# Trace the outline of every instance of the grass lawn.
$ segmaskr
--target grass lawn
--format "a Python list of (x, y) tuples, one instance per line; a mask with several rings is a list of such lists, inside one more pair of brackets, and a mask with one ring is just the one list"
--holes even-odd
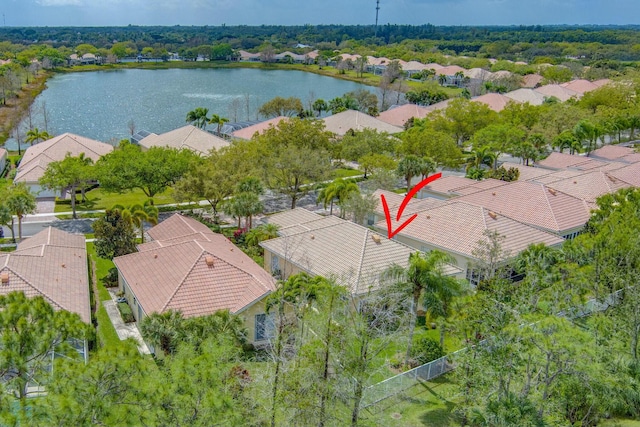
[(424, 426), (435, 427), (456, 426), (460, 424), (452, 413), (455, 404), (452, 399), (458, 388), (445, 375), (432, 381), (420, 383), (391, 398), (382, 401), (364, 411), (368, 418), (373, 418), (381, 425), (392, 427), (411, 427)]
[[(75, 208), (79, 211), (108, 209), (117, 204), (123, 205), (126, 207), (135, 204), (142, 204), (149, 198), (140, 190), (135, 190), (121, 194), (115, 193), (107, 193), (97, 188), (86, 193), (87, 202), (83, 203), (77, 203)], [(176, 203), (172, 196), (172, 189), (169, 188), (167, 191), (154, 197), (155, 205)], [(55, 212), (67, 212), (71, 211), (70, 200), (56, 200)]]
[(334, 169), (332, 172), (334, 178), (346, 178), (356, 176), (363, 175), (363, 172), (355, 169), (351, 169), (339, 168), (338, 169)]

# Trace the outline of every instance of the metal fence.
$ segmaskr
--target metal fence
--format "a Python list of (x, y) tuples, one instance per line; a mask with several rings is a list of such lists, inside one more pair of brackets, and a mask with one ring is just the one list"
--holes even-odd
[(365, 408), (404, 391), (413, 386), (419, 381), (428, 381), (438, 377), (452, 370), (454, 366), (451, 362), (451, 357), (459, 352), (456, 352), (427, 363), (410, 370), (394, 376), (366, 388), (363, 395), (362, 406)]
[[(367, 387), (364, 391), (362, 402), (362, 407), (366, 408), (388, 398), (396, 395), (410, 388), (415, 385), (420, 381), (429, 381), (453, 370), (455, 366), (452, 361), (457, 354), (467, 350), (464, 348), (445, 356)], [(620, 303), (623, 296), (624, 289), (620, 289), (603, 299), (593, 299), (589, 300), (581, 307), (573, 310), (563, 311), (556, 315), (572, 319), (576, 319), (588, 316), (596, 312), (606, 311), (605, 310)]]

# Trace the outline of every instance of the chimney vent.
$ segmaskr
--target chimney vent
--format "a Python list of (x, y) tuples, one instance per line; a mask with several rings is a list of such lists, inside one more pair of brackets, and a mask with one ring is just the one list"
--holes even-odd
[(0, 273), (0, 282), (4, 285), (8, 284), (9, 282), (9, 273), (5, 271), (5, 272)]
[(214, 257), (210, 255), (207, 255), (205, 258), (206, 263), (208, 267), (213, 267), (214, 265)]
[(554, 196), (558, 195), (557, 194), (556, 190), (551, 188), (548, 188), (549, 193), (553, 195)]
[(380, 236), (373, 234), (372, 233), (371, 237), (373, 241), (377, 244), (380, 244), (381, 242)]
[(497, 214), (495, 212), (491, 211), (489, 211), (488, 214), (493, 220), (496, 220), (497, 218)]
[(313, 240), (315, 239), (315, 237), (312, 233), (312, 235), (310, 235), (310, 239)]
[(154, 259), (157, 259), (158, 258), (158, 254), (156, 252), (154, 255)]

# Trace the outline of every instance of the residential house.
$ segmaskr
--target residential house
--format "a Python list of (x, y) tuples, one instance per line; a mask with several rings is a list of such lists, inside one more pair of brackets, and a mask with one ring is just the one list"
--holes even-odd
[(477, 192), (460, 197), (455, 200), (477, 205), (498, 214), (567, 239), (577, 236), (582, 230), (590, 217), (589, 207), (583, 200), (538, 183), (523, 181), (516, 181), (505, 185)]
[(558, 99), (559, 101), (564, 102), (572, 98), (577, 99), (581, 97), (580, 93), (565, 87), (555, 84), (548, 84), (550, 85), (541, 86), (534, 89), (534, 90), (548, 98), (554, 97)]
[(548, 169), (539, 168), (531, 166), (527, 166), (519, 163), (504, 162), (500, 165), (507, 170), (514, 168), (519, 170), (519, 181), (529, 181), (531, 180), (536, 181), (536, 179), (553, 173), (553, 171)]
[[(418, 212), (408, 212), (403, 215), (400, 222), (407, 219), (415, 213), (417, 217), (401, 230), (393, 239), (421, 251), (439, 250), (448, 254), (456, 260), (456, 264), (470, 281), (474, 282), (477, 278), (473, 266), (480, 261), (477, 250), (481, 242), (488, 240), (485, 232), (497, 232), (502, 238), (501, 245), (507, 261), (516, 256), (531, 244), (542, 243), (549, 246), (560, 246), (563, 241), (560, 237), (507, 217), (491, 209), (475, 204), (467, 203), (454, 199)], [(375, 229), (382, 231), (386, 230), (386, 221), (380, 221), (375, 224)]]
[[(90, 305), (86, 245), (84, 236), (71, 234), (53, 227), (48, 227), (35, 235), (19, 243), (15, 251), (6, 253), (0, 252), (0, 294), (5, 295), (11, 292), (23, 292), (29, 299), (40, 295), (56, 310), (64, 310), (78, 314), (83, 322), (91, 325), (91, 310)], [(71, 339), (70, 343), (79, 352), (86, 361), (88, 357), (88, 342)]]
[(118, 270), (119, 289), (123, 291), (138, 324), (151, 313), (161, 313), (171, 310), (180, 311), (185, 318), (208, 315), (220, 310), (227, 310), (242, 317), (249, 332), (248, 340), (254, 344), (261, 345), (269, 339), (268, 317), (264, 310), (263, 299), (276, 289), (274, 278), (224, 236), (213, 232), (195, 219), (175, 214), (149, 230), (149, 236), (154, 240), (138, 246), (138, 252), (115, 258), (114, 262)]
[(401, 127), (392, 125), (376, 118), (356, 110), (348, 110), (329, 116), (323, 119), (325, 125), (325, 129), (340, 137), (344, 136), (349, 130), (358, 131), (366, 128), (375, 130), (379, 132), (386, 132), (390, 134), (401, 133), (404, 129)]
[(522, 87), (524, 88), (528, 88), (533, 89), (541, 85), (544, 79), (544, 77), (539, 74), (529, 74), (524, 76), (523, 79), (523, 83)]
[(531, 105), (538, 106), (543, 104), (546, 98), (545, 95), (530, 88), (521, 88), (519, 89), (505, 93), (504, 96), (512, 99), (517, 102), (524, 103), (528, 103)]
[(381, 113), (377, 118), (379, 120), (397, 127), (404, 127), (407, 122), (408, 121), (413, 118), (421, 119), (427, 116), (432, 110), (426, 107), (413, 104), (404, 104), (404, 105), (393, 107)]
[(235, 130), (231, 132), (230, 136), (235, 139), (249, 140), (256, 134), (261, 134), (265, 131), (271, 127), (275, 127), (283, 120), (288, 119), (288, 117), (283, 116), (279, 116), (274, 118), (264, 121), (245, 127)]
[(444, 200), (473, 193), (487, 189), (501, 186), (507, 184), (507, 182), (494, 179), (487, 179), (479, 181), (460, 176), (447, 176), (436, 180), (424, 187), (419, 193), (419, 198), (433, 197), (437, 199)]
[(612, 161), (624, 163), (633, 163), (640, 162), (640, 153), (633, 148), (619, 145), (606, 145), (593, 151), (589, 155), (589, 157), (595, 159), (605, 161)]
[[(284, 279), (290, 276), (301, 272), (333, 279), (339, 284), (344, 286), (356, 297), (378, 289), (380, 285), (380, 275), (392, 265), (407, 267), (410, 254), (417, 251), (410, 247), (390, 239), (379, 233), (354, 223), (332, 216), (323, 217), (299, 207), (295, 209), (268, 216), (268, 222), (280, 226), (279, 231), (280, 237), (264, 241), (260, 245), (265, 249), (265, 270)], [(445, 274), (461, 277), (463, 271), (452, 265), (446, 265)]]
[(589, 81), (584, 79), (580, 79), (574, 80), (561, 84), (561, 86), (565, 88), (576, 92), (580, 94), (583, 94), (588, 92), (599, 88), (600, 86)]
[[(384, 196), (388, 208), (391, 215), (398, 212), (398, 210), (404, 201), (405, 196), (400, 194), (385, 190), (378, 189), (373, 194), (373, 196), (378, 202), (374, 210), (367, 219), (367, 226), (372, 226), (380, 221), (385, 221), (386, 217), (384, 209), (381, 200), (381, 196)], [(403, 213), (406, 215), (410, 215), (417, 212), (439, 206), (445, 203), (444, 199), (429, 197), (411, 199), (405, 206)]]
[(109, 153), (113, 150), (113, 146), (108, 144), (84, 137), (69, 133), (65, 133), (34, 145), (25, 150), (24, 155), (18, 167), (14, 182), (24, 182), (36, 196), (39, 199), (50, 199), (56, 197), (56, 191), (44, 189), (39, 183), (39, 180), (43, 175), (48, 166), (51, 162), (63, 160), (67, 154), (74, 156), (79, 156), (82, 152), (86, 158), (89, 158), (95, 162), (101, 157)]
[(632, 187), (632, 183), (623, 180), (615, 177), (608, 172), (600, 170), (584, 172), (581, 175), (560, 180), (547, 184), (547, 187), (570, 195), (585, 201), (591, 209), (596, 209), (596, 199), (605, 194), (613, 193), (621, 189)]
[(228, 141), (192, 125), (187, 125), (159, 135), (152, 133), (140, 140), (139, 145), (144, 149), (148, 149), (152, 147), (168, 147), (178, 149), (188, 149), (202, 156), (208, 155), (211, 150), (216, 150), (229, 145)]
[(472, 99), (473, 102), (481, 103), (486, 105), (492, 110), (498, 112), (502, 111), (506, 107), (509, 102), (519, 102), (502, 94), (494, 93), (488, 93)]

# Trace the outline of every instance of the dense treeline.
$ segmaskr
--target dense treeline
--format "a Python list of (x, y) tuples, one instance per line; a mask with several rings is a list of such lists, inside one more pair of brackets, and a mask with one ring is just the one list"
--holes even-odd
[(308, 25), (300, 26), (250, 26), (158, 27), (56, 27), (0, 28), (0, 39), (17, 45), (46, 44), (56, 47), (72, 47), (85, 43), (108, 49), (116, 42), (131, 42), (141, 50), (145, 47), (162, 48), (172, 51), (207, 44), (228, 43), (234, 48), (253, 49), (266, 42), (282, 47), (292, 47), (299, 43), (317, 46), (340, 48), (356, 45), (368, 46), (374, 49), (382, 46), (416, 42), (417, 52), (440, 51), (453, 54), (465, 54), (514, 59), (518, 58), (530, 60), (540, 56), (562, 57), (569, 56), (590, 60), (610, 59), (625, 61), (640, 59), (640, 34), (636, 26), (486, 26), (481, 27), (461, 26), (435, 26), (430, 24), (418, 26), (386, 24), (379, 27), (378, 37), (374, 37), (375, 26)]

